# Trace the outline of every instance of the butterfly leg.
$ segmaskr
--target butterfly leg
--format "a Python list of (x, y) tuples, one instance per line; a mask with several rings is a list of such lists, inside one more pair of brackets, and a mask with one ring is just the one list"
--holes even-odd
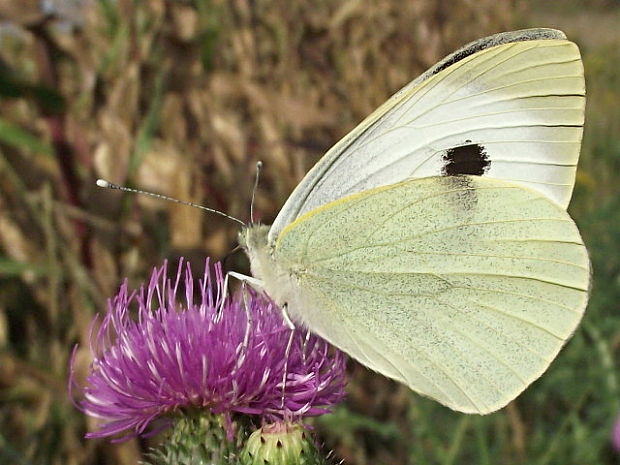
[[(253, 323), (251, 312), (247, 301), (246, 286), (249, 285), (259, 291), (263, 291), (264, 287), (262, 281), (249, 276), (234, 272), (229, 272), (225, 275), (224, 282), (224, 294), (222, 300), (223, 303), (227, 297), (228, 287), (228, 282), (229, 276), (240, 280), (242, 284), (242, 294), (245, 312), (246, 312), (247, 324), (243, 345), (247, 348), (249, 340), (249, 333)], [(285, 360), (284, 371), (282, 381), (282, 389), (281, 408), (285, 407), (287, 376), (288, 378), (288, 363), (296, 328), (288, 314), (287, 306), (286, 302), (281, 308), (282, 316), (287, 326), (290, 330), (290, 333), (285, 351)], [(237, 361), (237, 366), (242, 365), (244, 356)], [(221, 310), (217, 314), (221, 314)]]
[(292, 345), (293, 339), (295, 332), (294, 325), (290, 330), (290, 334), (288, 340), (285, 352), (285, 360), (283, 377), (282, 382), (282, 392), (281, 403), (281, 407), (283, 410), (285, 406), (286, 392), (286, 388), (288, 373), (288, 363)]
[(255, 290), (260, 291), (264, 291), (264, 285), (262, 281), (258, 279), (251, 276), (246, 275), (232, 271), (226, 273), (225, 282), (227, 282), (228, 276), (235, 278), (252, 286)]
[(282, 316), (289, 329), (293, 330), (296, 328), (290, 317), (288, 313), (288, 305), (289, 304), (285, 303), (284, 304), (281, 308)]
[[(248, 283), (251, 287), (260, 292), (264, 292), (264, 285), (262, 281), (253, 277), (245, 275), (235, 272), (231, 271), (231, 272), (226, 273), (224, 280), (224, 296), (222, 302), (224, 301), (227, 296), (228, 288), (228, 280), (230, 276), (239, 280), (244, 284)], [(286, 303), (281, 307), (282, 316), (289, 329), (294, 330), (295, 326), (289, 316), (288, 311), (288, 307)]]
[(224, 278), (223, 291), (223, 295), (221, 300), (220, 307), (217, 312), (218, 318), (221, 313), (223, 306), (228, 295), (228, 288), (229, 276), (230, 276), (239, 280), (243, 283), (246, 283), (259, 292), (263, 292), (264, 290), (263, 282), (260, 280), (253, 277), (241, 274), (236, 272), (230, 271), (225, 274)]
[(244, 336), (243, 345), (244, 350), (241, 352), (242, 354), (237, 363), (238, 366), (244, 362), (245, 356), (247, 352), (247, 348), (249, 344), (249, 339), (251, 330), (253, 327), (253, 321), (252, 314), (249, 307), (247, 299), (246, 286), (246, 282), (242, 280), (242, 295), (244, 308), (246, 315), (246, 328)]

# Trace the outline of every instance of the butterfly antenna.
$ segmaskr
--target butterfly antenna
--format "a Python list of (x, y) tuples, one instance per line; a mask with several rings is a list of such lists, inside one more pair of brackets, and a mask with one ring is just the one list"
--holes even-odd
[(239, 219), (218, 210), (196, 204), (192, 202), (179, 200), (165, 195), (159, 194), (137, 189), (121, 186), (102, 179), (97, 179), (96, 184), (100, 187), (105, 188), (138, 194), (141, 194), (168, 201), (200, 209), (208, 212), (217, 214), (234, 221), (245, 227), (245, 223)]
[(250, 223), (254, 225), (254, 207), (255, 197), (258, 185), (260, 175), (260, 171), (263, 165), (262, 161), (258, 161), (256, 164), (256, 171), (255, 180), (252, 192), (251, 202), (250, 209)]

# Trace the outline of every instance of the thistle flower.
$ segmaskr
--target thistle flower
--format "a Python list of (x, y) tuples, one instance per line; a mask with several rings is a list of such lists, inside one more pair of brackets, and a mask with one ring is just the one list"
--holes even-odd
[(329, 463), (327, 459), (322, 456), (313, 440), (307, 434), (304, 428), (299, 424), (293, 423), (279, 422), (266, 425), (255, 431), (248, 439), (240, 456), (241, 465), (260, 465), (271, 464), (294, 465), (323, 465)]
[[(82, 391), (83, 397), (76, 405), (86, 414), (101, 420), (100, 430), (86, 434), (89, 439), (126, 433), (124, 438), (144, 433), (154, 419), (183, 410), (207, 409), (210, 413), (224, 415), (228, 436), (232, 437), (232, 415), (238, 413), (261, 416), (262, 421), (294, 420), (326, 413), (344, 397), (345, 357), (322, 340), (300, 328), (292, 330), (284, 323), (280, 310), (271, 302), (250, 289), (243, 290), (232, 298), (224, 298), (224, 282), (220, 264), (215, 265), (215, 280), (211, 274), (208, 260), (202, 280), (195, 281), (188, 265), (181, 261), (174, 282), (166, 278), (166, 265), (154, 270), (147, 286), (130, 292), (126, 281), (121, 287), (118, 295), (109, 301), (107, 311), (97, 331), (91, 330), (91, 352), (93, 360)], [(76, 387), (73, 359), (71, 363), (70, 389)], [(137, 307), (136, 319), (132, 319), (130, 307)]]

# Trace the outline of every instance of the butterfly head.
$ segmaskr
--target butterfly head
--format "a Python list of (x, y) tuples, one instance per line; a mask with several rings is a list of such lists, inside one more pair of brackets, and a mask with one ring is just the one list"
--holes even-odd
[(239, 245), (243, 248), (249, 259), (252, 273), (255, 278), (272, 282), (277, 272), (277, 267), (274, 261), (273, 252), (273, 248), (268, 241), (268, 234), (270, 227), (266, 225), (252, 225), (251, 224), (242, 228), (238, 235)]
[(265, 248), (267, 245), (267, 237), (269, 230), (269, 226), (260, 224), (249, 224), (242, 227), (238, 234), (238, 241), (240, 246), (247, 251), (252, 249)]

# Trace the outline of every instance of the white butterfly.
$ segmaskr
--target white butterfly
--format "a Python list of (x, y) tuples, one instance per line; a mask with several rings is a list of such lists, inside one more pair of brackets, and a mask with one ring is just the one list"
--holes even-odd
[(565, 211), (572, 193), (584, 122), (585, 91), (583, 69), (578, 49), (560, 30), (532, 29), (500, 34), (478, 40), (453, 53), (398, 92), (332, 148), (296, 187), (271, 227), (255, 225), (244, 228), (239, 235), (261, 287), (299, 324), (303, 324), (371, 369), (408, 385), (412, 389), (461, 412), (488, 413), (503, 407), (543, 373), (578, 325), (587, 304), (590, 276), (589, 259), (576, 225)]

